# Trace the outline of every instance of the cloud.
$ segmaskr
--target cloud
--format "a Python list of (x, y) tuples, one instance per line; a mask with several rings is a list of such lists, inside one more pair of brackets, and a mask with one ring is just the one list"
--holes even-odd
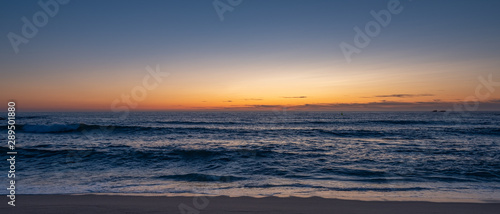
[(232, 100), (228, 100), (226, 101), (222, 101), (225, 102), (232, 102)]
[(402, 98), (408, 98), (419, 97), (432, 96), (436, 96), (433, 94), (393, 94), (389, 95), (377, 95), (373, 97), (385, 98), (389, 97)]
[(262, 101), (263, 99), (254, 98), (251, 98), (247, 99), (243, 99), (246, 101)]
[[(314, 103), (298, 105), (248, 105), (227, 107), (223, 107), (222, 109), (229, 110), (272, 110), (285, 108), (292, 111), (431, 111), (435, 109), (444, 109), (452, 111), (457, 106), (464, 106), (464, 101), (439, 101), (417, 102), (407, 102), (389, 101), (385, 101), (381, 101), (365, 103)], [(500, 99), (494, 99), (477, 103), (479, 110), (488, 110), (488, 111), (500, 109)]]
[(280, 108), (283, 106), (279, 105), (247, 105), (247, 107), (258, 108)]
[(465, 103), (464, 100), (451, 100), (445, 101), (437, 99), (432, 101), (416, 102), (401, 101), (381, 100), (372, 102), (358, 103), (311, 103), (296, 105), (278, 105), (272, 104), (250, 105), (236, 105), (221, 107), (210, 108), (210, 110), (248, 111), (256, 110), (271, 111), (278, 109), (285, 109), (292, 111), (431, 111), (437, 109), (441, 109), (449, 111), (459, 111), (464, 109), (464, 105), (477, 105), (479, 111), (496, 111), (500, 110), (500, 99), (496, 98), (488, 100), (471, 103)]
[(303, 99), (308, 97), (306, 96), (296, 96), (294, 97), (283, 97), (281, 98), (294, 99)]
[[(381, 110), (383, 111), (388, 110), (392, 110), (427, 111), (435, 109), (447, 109), (452, 110), (456, 108), (456, 106), (463, 106), (466, 104), (462, 101), (454, 102), (437, 101), (421, 102), (407, 102), (385, 101), (378, 101), (380, 102), (360, 103), (333, 103), (313, 104), (309, 104), (294, 106), (289, 106), (288, 109), (293, 110), (324, 110), (328, 111), (331, 110), (347, 110), (358, 111), (371, 110), (376, 111)], [(488, 100), (490, 101), (477, 102), (478, 110), (496, 110), (500, 109), (500, 100)]]
[(500, 103), (500, 99), (492, 99), (494, 100), (489, 100), (485, 102), (494, 103)]

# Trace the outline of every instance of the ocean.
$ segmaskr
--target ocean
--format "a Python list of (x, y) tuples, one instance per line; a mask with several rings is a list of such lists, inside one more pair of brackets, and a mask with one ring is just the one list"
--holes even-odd
[[(59, 113), (28, 113), (18, 112), (16, 135), (16, 194), (77, 194), (84, 193), (151, 194), (179, 195), (279, 196), (342, 198), (396, 198), (415, 200), (425, 199), (474, 200), (500, 200), (500, 112), (298, 112), (279, 110), (266, 112), (133, 112), (124, 119), (111, 112)], [(0, 120), (1, 130), (0, 137), (7, 140), (7, 120)], [(0, 149), (3, 155), (8, 151), (5, 143)], [(8, 172), (8, 162), (4, 161), (4, 172)], [(7, 194), (6, 188), (2, 188), (1, 193)]]

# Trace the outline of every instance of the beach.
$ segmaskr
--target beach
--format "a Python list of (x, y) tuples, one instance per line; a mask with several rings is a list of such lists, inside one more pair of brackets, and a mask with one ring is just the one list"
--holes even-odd
[[(333, 214), (378, 214), (396, 214), (405, 213), (409, 214), (426, 213), (451, 213), (455, 214), (476, 213), (497, 213), (500, 208), (500, 203), (486, 203), (420, 202), (398, 201), (366, 201), (331, 199), (326, 199), (317, 197), (305, 198), (290, 197), (286, 198), (270, 197), (262, 198), (240, 197), (208, 197), (204, 198), (188, 197), (142, 196), (93, 195), (18, 195), (16, 202), (16, 206), (12, 207), (3, 202), (1, 206), (2, 213), (117, 213), (193, 213), (214, 214), (227, 213), (236, 214), (261, 213), (265, 214), (278, 213), (312, 213), (319, 214), (324, 213)], [(195, 204), (192, 203), (195, 198)], [(185, 211), (181, 211), (179, 207)]]

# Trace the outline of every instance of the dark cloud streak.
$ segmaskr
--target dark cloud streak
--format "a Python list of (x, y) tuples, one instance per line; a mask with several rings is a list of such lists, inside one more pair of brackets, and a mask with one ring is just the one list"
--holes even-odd
[[(383, 98), (387, 98), (391, 97), (398, 98), (408, 98), (421, 97), (432, 96), (436, 96), (433, 94), (393, 94), (389, 95), (377, 95), (373, 97)], [(362, 97), (365, 98), (374, 98), (372, 97)]]
[(296, 96), (294, 97), (283, 97), (281, 98), (294, 99), (303, 99), (308, 97), (306, 96)]

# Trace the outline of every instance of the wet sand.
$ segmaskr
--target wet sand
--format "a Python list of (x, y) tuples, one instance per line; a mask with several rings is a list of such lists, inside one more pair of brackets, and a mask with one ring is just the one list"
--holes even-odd
[(256, 213), (273, 214), (281, 213), (348, 214), (359, 214), (363, 213), (378, 214), (388, 214), (445, 213), (455, 214), (470, 213), (498, 213), (500, 209), (500, 203), (485, 203), (421, 202), (395, 201), (366, 201), (331, 199), (327, 199), (315, 197), (309, 198), (299, 198), (293, 197), (283, 198), (271, 197), (261, 198), (239, 197), (179, 197), (157, 196), (130, 196), (108, 195), (17, 195), (15, 208), (7, 204), (8, 199), (6, 196), (1, 206), (2, 213), (117, 213), (187, 213), (192, 214), (196, 213), (217, 214), (221, 213), (242, 214)]

